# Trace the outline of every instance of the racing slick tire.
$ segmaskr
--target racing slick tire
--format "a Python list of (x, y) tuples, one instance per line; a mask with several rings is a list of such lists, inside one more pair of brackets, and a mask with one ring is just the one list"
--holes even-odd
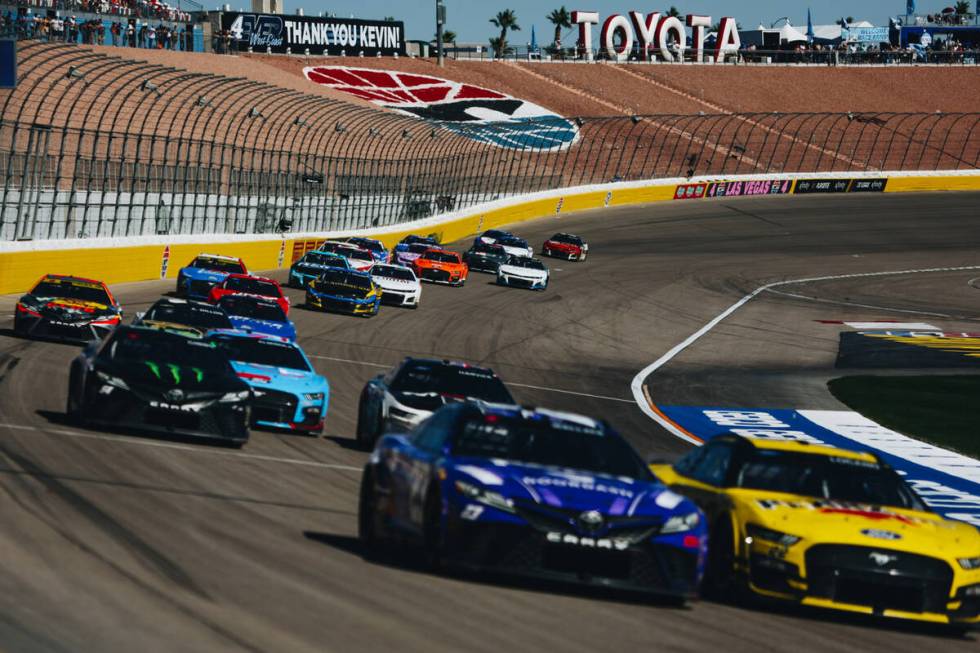
[(23, 320), (19, 316), (15, 314), (13, 327), (14, 335), (20, 337), (26, 337), (26, 330), (24, 327)]
[(423, 550), (425, 566), (435, 571), (443, 570), (444, 565), (445, 535), (441, 517), (441, 500), (438, 490), (430, 490), (425, 500), (423, 530)]
[(84, 398), (77, 396), (85, 391), (79, 387), (78, 373), (72, 370), (69, 377), (69, 384), (67, 396), (65, 414), (69, 422), (76, 424), (83, 424), (85, 421), (85, 409), (83, 404)]
[(735, 568), (736, 559), (733, 529), (730, 517), (726, 514), (719, 518), (709, 529), (709, 546), (703, 583), (704, 594), (709, 598), (742, 606), (751, 604), (755, 595), (748, 588), (746, 580)]
[(179, 274), (176, 281), (175, 294), (177, 297), (181, 297), (185, 294), (183, 289), (184, 283), (185, 285), (185, 280), (183, 276)]
[(362, 449), (369, 451), (373, 448), (374, 444), (380, 434), (382, 420), (379, 414), (372, 421), (367, 414), (367, 408), (365, 398), (363, 391), (359, 401), (358, 412), (358, 419), (356, 427), (356, 440)]
[(358, 511), (358, 538), (361, 548), (362, 557), (366, 560), (377, 560), (380, 556), (382, 549), (381, 543), (377, 532), (376, 514), (377, 510), (373, 474), (370, 465), (365, 465), (359, 490)]

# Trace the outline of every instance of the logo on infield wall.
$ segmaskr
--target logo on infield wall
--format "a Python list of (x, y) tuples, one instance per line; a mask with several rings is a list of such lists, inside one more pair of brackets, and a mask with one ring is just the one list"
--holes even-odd
[(371, 69), (328, 67), (304, 67), (304, 74), (311, 81), (355, 96), (400, 113), (439, 124), (471, 139), (506, 148), (548, 150), (559, 150), (569, 147), (577, 138), (578, 130), (575, 123), (534, 103), (481, 87), (426, 75)]

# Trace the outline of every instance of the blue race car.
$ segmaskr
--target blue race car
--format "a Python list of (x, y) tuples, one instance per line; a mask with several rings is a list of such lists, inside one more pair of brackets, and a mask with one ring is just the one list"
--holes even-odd
[(497, 241), (503, 238), (511, 238), (515, 235), (508, 231), (496, 229), (489, 229), (476, 237), (473, 244), (474, 246), (481, 245), (492, 245), (497, 243)]
[(439, 242), (434, 237), (411, 234), (404, 237), (393, 249), (391, 255), (391, 260), (398, 264), (407, 265), (418, 255), (406, 259), (399, 254), (409, 254), (411, 250), (411, 245), (419, 245), (417, 254), (425, 250), (421, 246), (432, 247), (440, 247)]
[(605, 422), (574, 414), (480, 402), (446, 404), (409, 434), (387, 434), (381, 438), (363, 472), (359, 503), (359, 537), (369, 558), (390, 541), (416, 541), (429, 563), (673, 596), (682, 599), (694, 596), (702, 578), (706, 554), (707, 530), (704, 516), (692, 501), (667, 489), (654, 476), (635, 450)]
[(208, 333), (208, 340), (224, 352), (238, 376), (250, 385), (254, 393), (251, 418), (254, 425), (318, 435), (322, 432), (329, 402), (329, 385), (327, 380), (316, 372), (299, 345), (274, 336), (221, 330)]
[(193, 299), (207, 300), (213, 286), (224, 281), (229, 274), (249, 274), (242, 259), (237, 258), (210, 254), (200, 254), (189, 264), (179, 270), (176, 285), (176, 295)]
[(230, 294), (222, 297), (217, 303), (228, 315), (235, 329), (250, 333), (254, 333), (277, 336), (291, 342), (296, 340), (296, 331), (295, 326), (287, 317), (279, 303), (273, 298), (255, 295), (239, 294)]
[(377, 315), (380, 309), (382, 292), (373, 280), (370, 272), (336, 269), (328, 269), (319, 277), (306, 286), (305, 306), (309, 309), (358, 315), (369, 317)]
[(377, 262), (384, 263), (388, 263), (390, 259), (390, 253), (381, 241), (374, 239), (362, 237), (347, 237), (344, 241), (369, 251)]
[(306, 253), (291, 266), (288, 281), (289, 286), (302, 289), (329, 268), (352, 269), (347, 258), (335, 253), (315, 250)]

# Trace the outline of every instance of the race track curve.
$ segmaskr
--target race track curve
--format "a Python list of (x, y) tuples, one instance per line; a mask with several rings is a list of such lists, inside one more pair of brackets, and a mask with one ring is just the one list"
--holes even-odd
[[(99, 433), (64, 424), (67, 366), (78, 348), (12, 338), (13, 297), (0, 297), (0, 651), (481, 651), (882, 651), (976, 651), (976, 638), (948, 638), (932, 631), (791, 610), (742, 608), (703, 601), (683, 608), (580, 591), (439, 577), (422, 571), (363, 562), (354, 535), (359, 470), (367, 455), (352, 447), (357, 395), (365, 381), (407, 354), (460, 358), (493, 366), (523, 402), (607, 417), (646, 454), (673, 457), (690, 447), (656, 425), (634, 405), (629, 386), (635, 374), (746, 293), (767, 281), (820, 275), (945, 266), (980, 265), (978, 193), (718, 200), (601, 210), (517, 225), (513, 230), (537, 244), (558, 229), (582, 234), (592, 243), (587, 263), (551, 262), (552, 283), (544, 294), (496, 287), (476, 272), (463, 289), (426, 286), (420, 311), (386, 308), (372, 320), (293, 311), (301, 342), (333, 386), (327, 437), (315, 439), (257, 431), (241, 452), (201, 444)], [(767, 316), (720, 329), (718, 342), (686, 353), (697, 365), (697, 382), (650, 381), (675, 404), (760, 403), (768, 385), (717, 392), (739, 375), (741, 347), (765, 354), (774, 374), (808, 358), (806, 342), (766, 336)], [(171, 280), (113, 287), (130, 316), (173, 288)], [(792, 325), (794, 311), (810, 311), (799, 322), (841, 313), (787, 297), (758, 309)], [(900, 297), (904, 306), (927, 311), (944, 301), (928, 283), (918, 285), (927, 298)], [(948, 308), (958, 324), (974, 320), (969, 293)], [(819, 384), (811, 384), (802, 396), (827, 404)], [(890, 287), (879, 279), (861, 299), (873, 299)], [(787, 390), (775, 404), (799, 399)], [(784, 392), (786, 375), (769, 389)]]

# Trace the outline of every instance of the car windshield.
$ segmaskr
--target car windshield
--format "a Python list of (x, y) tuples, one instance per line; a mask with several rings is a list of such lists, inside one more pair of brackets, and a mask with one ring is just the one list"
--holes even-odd
[(430, 246), (438, 243), (432, 238), (428, 237), (424, 237), (412, 234), (405, 237), (400, 241), (403, 244), (411, 244), (420, 243), (429, 245)]
[(481, 237), (484, 238), (498, 239), (504, 237), (509, 237), (512, 235), (507, 232), (498, 230), (488, 230), (482, 234)]
[(413, 253), (417, 254), (421, 254), (425, 252), (430, 248), (431, 248), (431, 244), (425, 243), (415, 243), (407, 246), (407, 251)]
[(406, 268), (397, 266), (380, 266), (376, 265), (371, 270), (372, 276), (387, 278), (410, 281), (414, 281), (416, 278), (414, 273), (410, 270)]
[(540, 270), (544, 270), (545, 266), (540, 261), (525, 257), (510, 257), (507, 265), (523, 268)]
[(431, 393), (477, 399), (495, 403), (514, 403), (513, 398), (505, 386), (490, 370), (453, 364), (416, 362), (402, 369), (392, 383), (391, 390), (395, 392), (427, 394)]
[(551, 240), (555, 242), (570, 244), (575, 245), (582, 245), (582, 240), (578, 237), (570, 234), (558, 233), (553, 236)]
[(336, 270), (330, 270), (326, 271), (320, 276), (319, 281), (326, 284), (332, 284), (343, 285), (365, 290), (371, 289), (371, 281), (369, 277), (358, 274), (348, 271), (338, 269)]
[(241, 263), (237, 261), (228, 260), (202, 256), (198, 256), (189, 267), (205, 269), (219, 272), (234, 273), (245, 273), (245, 269)]
[(346, 259), (341, 256), (327, 253), (315, 252), (309, 252), (301, 259), (299, 263), (304, 264), (309, 264), (342, 267), (347, 267)]
[(505, 252), (501, 246), (494, 244), (488, 244), (480, 243), (475, 245), (471, 249), (471, 251), (483, 254), (493, 254), (498, 255)]
[(240, 277), (230, 277), (222, 284), (225, 289), (237, 292), (264, 296), (279, 297), (280, 293), (276, 285), (271, 282), (254, 278)]
[(498, 240), (498, 244), (505, 246), (527, 248), (529, 244), (524, 240), (519, 238), (513, 237), (505, 237)]
[(99, 358), (104, 361), (133, 364), (146, 363), (153, 375), (159, 378), (165, 375), (171, 376), (176, 384), (181, 384), (181, 374), (186, 372), (190, 381), (196, 378), (200, 381), (199, 371), (224, 372), (231, 373), (228, 362), (225, 356), (209, 343), (159, 331), (127, 329), (114, 335), (112, 342), (100, 352)]
[(275, 302), (262, 300), (252, 297), (232, 295), (226, 295), (217, 303), (229, 315), (276, 322), (285, 322), (287, 318), (281, 307)]
[(764, 449), (755, 449), (738, 471), (735, 483), (737, 487), (800, 495), (831, 500), (921, 510), (926, 509), (921, 501), (901, 478), (892, 470), (877, 463), (858, 459)]
[(626, 441), (599, 428), (565, 420), (529, 419), (491, 414), (465, 421), (453, 445), (453, 454), (458, 456), (486, 458), (579, 470), (615, 476), (650, 480), (650, 474), (642, 460)]
[(31, 291), (32, 295), (40, 297), (49, 297), (66, 298), (109, 305), (113, 304), (108, 294), (101, 284), (74, 280), (48, 278), (43, 280)]
[(372, 254), (367, 250), (359, 248), (346, 248), (338, 250), (338, 253), (351, 259), (371, 261), (373, 258)]
[(164, 322), (204, 329), (211, 329), (234, 328), (224, 311), (218, 308), (206, 305), (168, 302), (158, 302), (147, 311), (143, 320), (158, 322)]
[(220, 335), (211, 339), (227, 356), (230, 360), (244, 363), (299, 370), (306, 372), (312, 371), (303, 356), (297, 348), (289, 344), (268, 339)]
[(380, 252), (384, 250), (384, 245), (380, 242), (369, 239), (351, 238), (349, 242), (367, 250), (374, 252)]
[(454, 253), (439, 251), (427, 251), (421, 258), (438, 262), (457, 263), (459, 262), (458, 256)]

